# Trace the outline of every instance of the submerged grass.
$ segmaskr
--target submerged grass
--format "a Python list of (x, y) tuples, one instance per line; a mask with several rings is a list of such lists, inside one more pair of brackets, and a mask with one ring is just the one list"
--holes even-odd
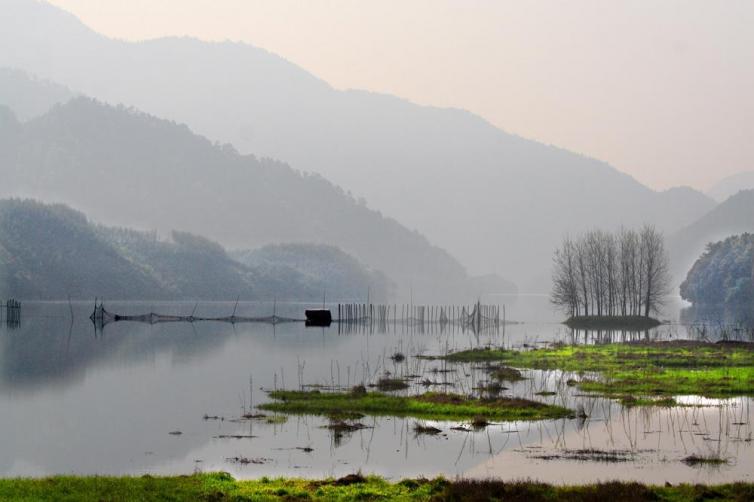
[(409, 386), (407, 382), (403, 379), (395, 378), (384, 377), (379, 379), (375, 385), (380, 391), (394, 391), (407, 389)]
[(163, 501), (284, 501), (301, 500), (324, 501), (379, 500), (424, 502), (447, 500), (463, 502), (470, 501), (550, 501), (555, 500), (578, 501), (666, 501), (681, 502), (712, 499), (721, 500), (752, 500), (754, 496), (754, 485), (741, 483), (712, 486), (698, 485), (652, 486), (629, 482), (611, 482), (580, 486), (558, 486), (528, 481), (509, 482), (485, 480), (410, 479), (392, 483), (378, 477), (355, 474), (338, 479), (312, 480), (287, 478), (238, 481), (225, 473), (167, 477), (58, 477), (38, 479), (0, 479), (0, 500), (9, 501)]
[(740, 343), (655, 342), (644, 343), (574, 346), (563, 346), (522, 351), (497, 349), (475, 349), (449, 354), (445, 359), (456, 362), (501, 362), (514, 367), (548, 370), (557, 369), (572, 372), (598, 373), (600, 378), (583, 378), (575, 382), (582, 390), (632, 400), (634, 405), (650, 404), (654, 405), (670, 403), (634, 398), (641, 396), (700, 395), (706, 397), (718, 398), (754, 395), (754, 345)]
[(713, 466), (718, 465), (716, 466), (727, 464), (728, 460), (718, 455), (714, 454), (708, 455), (692, 455), (684, 458), (682, 462), (690, 466), (712, 465)]
[(524, 378), (521, 372), (517, 369), (505, 366), (500, 366), (496, 367), (490, 367), (490, 376), (499, 381), (506, 382), (513, 382), (525, 379)]
[(422, 419), (437, 420), (464, 420), (483, 415), (489, 419), (506, 421), (550, 419), (570, 416), (572, 412), (565, 408), (520, 398), (494, 397), (483, 399), (453, 394), (430, 392), (414, 396), (397, 396), (376, 392), (361, 393), (345, 392), (326, 393), (315, 391), (279, 391), (271, 391), (269, 396), (277, 401), (260, 405), (264, 409), (279, 412), (297, 414), (328, 415), (335, 413), (357, 413), (384, 416), (408, 416)]

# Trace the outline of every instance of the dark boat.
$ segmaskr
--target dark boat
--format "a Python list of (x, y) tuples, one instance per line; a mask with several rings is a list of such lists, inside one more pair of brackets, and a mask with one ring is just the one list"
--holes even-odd
[(330, 310), (326, 309), (305, 309), (306, 323), (307, 326), (329, 326), (332, 322), (332, 315)]

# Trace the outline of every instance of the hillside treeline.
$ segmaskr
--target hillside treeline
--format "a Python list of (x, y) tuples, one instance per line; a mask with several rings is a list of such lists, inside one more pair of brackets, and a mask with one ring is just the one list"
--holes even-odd
[(693, 303), (697, 306), (711, 306), (754, 307), (754, 234), (746, 233), (740, 235), (732, 236), (719, 242), (708, 244), (705, 252), (695, 263), (689, 272), (685, 281), (681, 284), (680, 291), (682, 298)]
[(214, 144), (183, 126), (124, 107), (113, 107), (85, 98), (78, 98), (52, 108), (46, 115), (21, 123), (8, 110), (0, 111), (0, 165), (3, 171), (0, 196), (12, 197), (20, 192), (41, 200), (69, 201), (106, 224), (134, 228), (154, 229), (167, 236), (174, 228), (201, 235), (230, 248), (255, 249), (272, 243), (301, 242), (335, 245), (369, 268), (382, 271), (405, 292), (411, 290), (425, 300), (464, 291), (469, 278), (463, 266), (445, 251), (431, 244), (424, 236), (379, 213), (319, 175), (300, 172), (278, 161), (240, 154), (231, 146)]
[[(362, 298), (369, 289), (374, 299), (383, 301), (393, 287), (383, 274), (370, 270), (349, 255), (335, 248), (323, 252), (319, 246), (304, 244), (295, 246), (298, 262), (294, 263), (283, 247), (264, 250), (264, 263), (242, 263), (233, 258), (222, 246), (206, 238), (183, 232), (172, 232), (169, 238), (159, 237), (157, 233), (94, 225), (82, 214), (63, 205), (48, 205), (29, 200), (0, 200), (0, 298), (14, 297), (27, 300), (92, 299), (96, 297), (114, 300), (230, 300), (238, 297), (244, 300), (289, 300), (320, 301), (324, 290), (330, 300), (352, 299), (357, 292)], [(341, 271), (337, 281), (329, 280), (331, 270)]]
[(575, 238), (566, 237), (554, 256), (552, 302), (571, 316), (648, 316), (658, 311), (665, 296), (669, 291), (669, 265), (663, 235), (652, 226), (646, 225), (639, 230), (624, 229), (614, 233), (598, 230), (591, 231)]

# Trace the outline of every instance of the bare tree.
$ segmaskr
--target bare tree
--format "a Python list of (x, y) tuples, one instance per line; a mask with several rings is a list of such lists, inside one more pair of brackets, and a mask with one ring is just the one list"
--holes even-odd
[(643, 273), (645, 277), (644, 304), (644, 316), (649, 317), (650, 313), (656, 313), (663, 304), (665, 298), (669, 292), (670, 288), (669, 262), (665, 248), (663, 235), (652, 226), (646, 224), (641, 231), (641, 239), (642, 253), (645, 257)]
[(567, 307), (571, 316), (575, 316), (579, 314), (580, 299), (579, 298), (579, 284), (577, 272), (577, 264), (576, 249), (571, 239), (565, 238), (561, 249), (557, 250), (554, 257), (553, 288), (551, 301), (555, 304)]
[(551, 301), (573, 316), (583, 315), (588, 316), (642, 315), (646, 316), (658, 312), (669, 290), (669, 267), (662, 234), (653, 227), (646, 225), (639, 231), (621, 229), (617, 234), (596, 230), (588, 232), (575, 240), (565, 238), (561, 246), (555, 253), (553, 261), (553, 286)]

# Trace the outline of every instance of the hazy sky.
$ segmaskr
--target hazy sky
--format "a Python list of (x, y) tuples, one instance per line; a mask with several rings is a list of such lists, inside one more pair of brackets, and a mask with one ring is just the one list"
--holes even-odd
[(546, 1), (440, 0), (52, 0), (98, 31), (117, 38), (135, 40), (170, 35), (189, 35), (208, 40), (242, 40), (282, 55), (339, 88), (358, 88), (394, 94), (420, 103), (469, 109), (508, 131), (600, 158), (655, 188), (684, 184), (704, 189), (727, 174), (754, 169), (754, 0), (633, 0), (619, 1), (591, 0)]

